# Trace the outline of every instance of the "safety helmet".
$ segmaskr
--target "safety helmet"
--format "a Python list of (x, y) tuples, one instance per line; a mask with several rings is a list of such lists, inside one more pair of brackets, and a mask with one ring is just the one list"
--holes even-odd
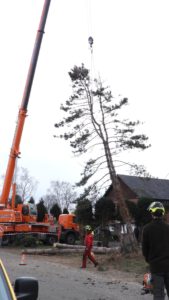
[(86, 231), (92, 231), (92, 229), (90, 225), (86, 225), (85, 228)]
[(165, 214), (165, 209), (162, 203), (160, 202), (152, 202), (148, 208), (148, 210), (152, 215), (159, 216), (159, 217)]

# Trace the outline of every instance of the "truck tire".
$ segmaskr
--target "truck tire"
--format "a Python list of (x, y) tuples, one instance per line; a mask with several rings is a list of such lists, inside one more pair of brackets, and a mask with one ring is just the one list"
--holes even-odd
[(2, 236), (1, 245), (4, 246), (8, 246), (10, 242), (10, 237), (8, 236), (4, 236), (3, 238)]
[(47, 237), (47, 244), (52, 246), (53, 244), (57, 242), (57, 237), (55, 236), (51, 236), (53, 235)]
[(66, 244), (74, 245), (76, 241), (76, 238), (74, 234), (72, 233), (68, 233), (66, 236)]

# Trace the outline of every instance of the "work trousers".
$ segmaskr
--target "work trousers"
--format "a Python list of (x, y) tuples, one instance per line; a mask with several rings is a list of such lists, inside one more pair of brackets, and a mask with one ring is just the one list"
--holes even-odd
[(152, 273), (152, 277), (153, 293), (153, 300), (163, 300), (165, 299), (165, 295), (164, 290), (166, 288), (168, 298), (169, 300), (169, 272), (165, 273)]
[(85, 249), (84, 253), (83, 254), (82, 268), (86, 268), (87, 258), (88, 258), (92, 261), (95, 266), (98, 264), (96, 260), (95, 259), (94, 255), (92, 254), (91, 249)]

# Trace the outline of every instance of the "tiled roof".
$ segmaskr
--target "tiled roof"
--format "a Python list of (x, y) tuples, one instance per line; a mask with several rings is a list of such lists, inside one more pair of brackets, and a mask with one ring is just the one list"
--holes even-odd
[(136, 194), (139, 198), (143, 197), (155, 199), (164, 200), (169, 200), (169, 180), (163, 179), (149, 178), (133, 176), (125, 175), (119, 175), (118, 173), (118, 176), (132, 191), (136, 193)]

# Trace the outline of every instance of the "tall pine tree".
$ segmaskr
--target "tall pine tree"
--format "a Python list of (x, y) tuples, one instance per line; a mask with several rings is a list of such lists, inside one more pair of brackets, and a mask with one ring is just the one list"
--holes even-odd
[(114, 193), (114, 198), (117, 202), (123, 222), (127, 224), (128, 232), (128, 239), (127, 244), (131, 244), (131, 251), (135, 249), (135, 244), (133, 238), (130, 215), (122, 193), (116, 173), (115, 158), (120, 153), (130, 149), (139, 149), (143, 150), (150, 146), (147, 143), (148, 137), (143, 134), (135, 133), (136, 127), (141, 123), (138, 121), (131, 121), (120, 116), (121, 109), (128, 104), (128, 98), (114, 98), (109, 88), (103, 86), (102, 82), (96, 79), (92, 83), (90, 76), (89, 71), (83, 65), (79, 67), (75, 66), (69, 73), (72, 83), (73, 92), (68, 101), (66, 101), (65, 105), (61, 105), (61, 110), (65, 112), (65, 116), (60, 122), (55, 124), (55, 128), (64, 129), (66, 126), (66, 131), (59, 137), (70, 141), (70, 145), (73, 149), (73, 152), (77, 155), (86, 153), (90, 154), (90, 158), (85, 164), (81, 179), (76, 186), (86, 186), (84, 194), (81, 198), (89, 197), (94, 189), (100, 191), (103, 187), (105, 188), (112, 184)]

